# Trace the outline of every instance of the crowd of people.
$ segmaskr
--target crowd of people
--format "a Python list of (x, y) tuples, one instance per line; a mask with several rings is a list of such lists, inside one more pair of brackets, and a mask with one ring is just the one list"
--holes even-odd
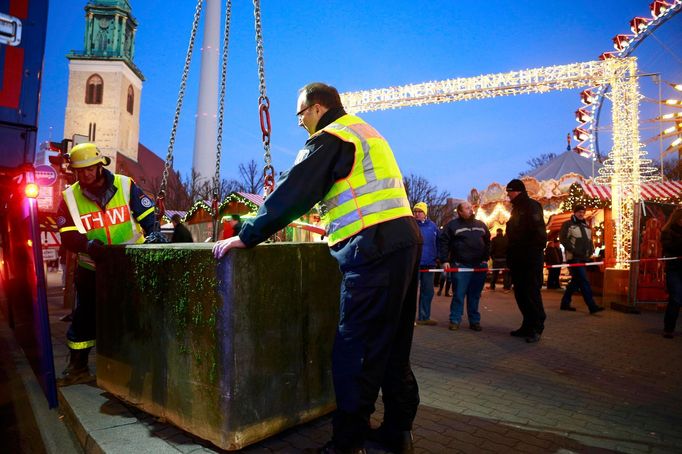
[[(490, 275), (489, 289), (494, 292), (501, 273), (505, 292), (513, 288), (516, 301), (523, 320), (521, 326), (509, 334), (532, 343), (538, 342), (543, 332), (546, 318), (541, 291), (543, 284), (543, 263), (547, 269), (546, 289), (562, 290), (560, 279), (562, 269), (567, 268), (570, 278), (561, 298), (560, 310), (575, 312), (576, 308), (571, 304), (573, 295), (579, 291), (591, 315), (605, 310), (594, 298), (586, 265), (595, 258), (592, 230), (585, 218), (587, 209), (581, 205), (574, 205), (571, 217), (561, 225), (559, 236), (548, 242), (541, 204), (529, 198), (522, 180), (514, 179), (505, 187), (512, 206), (511, 216), (506, 226), (506, 235), (502, 228), (497, 228), (495, 237), (491, 239), (487, 226), (483, 222), (476, 220), (470, 203), (462, 202), (457, 205), (454, 218), (438, 230), (426, 216), (428, 208), (424, 201), (414, 205), (413, 212), (422, 233), (424, 244), (421, 262), (419, 308), (416, 325), (435, 326), (438, 322), (430, 317), (435, 285), (439, 285), (438, 297), (445, 282), (452, 283), (448, 330), (457, 331), (462, 321), (465, 302), (469, 328), (475, 331), (482, 331), (479, 304), (487, 276)], [(672, 339), (682, 301), (682, 265), (678, 259), (667, 262), (666, 279), (669, 296), (664, 323), (664, 337)], [(682, 257), (682, 209), (676, 209), (662, 229), (661, 241), (664, 257)], [(492, 261), (493, 272), (488, 271), (488, 261)], [(444, 272), (425, 271), (442, 267)]]

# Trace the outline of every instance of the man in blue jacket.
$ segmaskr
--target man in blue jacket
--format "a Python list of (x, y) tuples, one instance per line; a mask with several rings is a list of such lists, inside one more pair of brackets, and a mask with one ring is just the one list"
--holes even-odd
[(414, 205), (413, 210), (414, 215), (421, 232), (423, 243), (422, 251), (420, 261), (420, 288), (419, 305), (417, 325), (437, 325), (437, 321), (430, 319), (431, 305), (434, 294), (434, 278), (433, 273), (422, 271), (435, 268), (437, 256), (437, 249), (438, 229), (434, 222), (427, 218), (428, 208), (426, 202), (419, 202)]
[[(450, 268), (449, 257), (453, 262), (454, 267), (468, 268), (487, 269), (490, 247), (490, 233), (488, 227), (481, 221), (475, 219), (472, 206), (467, 202), (462, 202), (457, 207), (458, 217), (449, 222), (443, 230), (439, 242), (439, 253), (444, 269)], [(453, 296), (450, 309), (450, 318), (449, 329), (454, 331), (459, 329), (463, 313), (464, 300), (467, 299), (467, 313), (470, 329), (481, 332), (480, 315), (478, 309), (481, 293), (484, 286), (487, 273), (483, 271), (464, 271), (453, 273)]]

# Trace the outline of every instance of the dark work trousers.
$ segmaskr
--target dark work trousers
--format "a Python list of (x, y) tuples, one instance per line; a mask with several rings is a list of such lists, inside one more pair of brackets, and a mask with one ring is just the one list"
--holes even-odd
[[(566, 288), (561, 300), (561, 307), (565, 308), (571, 306), (571, 298), (574, 292), (580, 290), (583, 298), (590, 312), (593, 312), (599, 308), (594, 299), (590, 284), (588, 278), (586, 267), (570, 267), (571, 280)], [(567, 261), (570, 264), (586, 263), (584, 260), (575, 259)]]
[(549, 289), (556, 289), (560, 288), (560, 280), (561, 268), (548, 268), (547, 287)]
[(666, 273), (666, 283), (669, 295), (668, 302), (664, 318), (664, 330), (669, 333), (673, 333), (675, 329), (681, 305), (682, 305), (682, 268), (679, 267), (671, 268), (669, 264)]
[(370, 415), (374, 412), (376, 399), (381, 388), (384, 407), (384, 426), (390, 431), (400, 431), (411, 430), (419, 402), (418, 386), (410, 365), (410, 354), (414, 327), (418, 282), (418, 268), (422, 245), (414, 245), (388, 254), (377, 260), (344, 273), (341, 288), (339, 324), (334, 344), (332, 370), (337, 406), (333, 419), (333, 441), (339, 447), (345, 449), (362, 446), (369, 430)]
[(543, 257), (542, 252), (535, 254), (529, 253), (523, 261), (514, 261), (510, 268), (516, 302), (523, 317), (522, 330), (531, 333), (535, 332), (541, 334), (544, 329), (544, 322), (546, 318), (542, 300), (541, 291), (543, 280)]
[[(511, 288), (511, 280), (509, 271), (501, 271), (503, 278), (503, 287), (506, 291)], [(493, 268), (506, 268), (506, 259), (493, 258)], [(494, 270), (492, 273), (490, 284), (490, 289), (494, 290), (497, 282), (500, 271)]]
[(82, 267), (78, 266), (76, 272), (75, 281), (77, 297), (76, 304), (71, 325), (67, 332), (67, 344), (71, 350), (82, 350), (94, 346), (96, 338), (96, 294), (95, 271), (89, 270)]

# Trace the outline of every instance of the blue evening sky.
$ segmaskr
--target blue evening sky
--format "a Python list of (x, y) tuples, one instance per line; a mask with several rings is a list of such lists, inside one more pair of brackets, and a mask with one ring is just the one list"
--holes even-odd
[[(277, 171), (288, 169), (308, 135), (297, 125), (295, 113), (297, 89), (310, 81), (325, 81), (343, 92), (593, 60), (603, 52), (612, 50), (612, 37), (619, 33), (630, 33), (628, 21), (635, 16), (649, 17), (649, 0), (593, 0), (553, 1), (507, 0), (475, 1), (451, 0), (414, 1), (297, 0), (262, 2), (267, 88), (271, 102), (273, 163)], [(472, 187), (483, 189), (491, 182), (505, 183), (527, 167), (525, 161), (542, 153), (560, 153), (566, 149), (566, 134), (577, 126), (573, 112), (580, 106), (578, 90), (374, 112), (361, 114), (389, 140), (404, 174), (420, 174), (455, 197), (464, 197)], [(195, 0), (130, 0), (138, 23), (135, 62), (145, 76), (141, 100), (140, 142), (165, 158)], [(262, 150), (258, 111), (258, 88), (252, 2), (233, 1), (222, 169), (223, 177), (237, 177), (237, 165), (252, 158), (262, 163)], [(67, 87), (69, 50), (83, 50), (85, 0), (52, 1), (50, 5), (38, 140), (62, 139)], [(664, 79), (682, 84), (682, 14), (678, 14), (642, 43), (636, 54), (642, 72), (661, 72)], [(175, 166), (185, 175), (191, 170), (199, 68), (196, 52), (175, 149)], [(642, 78), (642, 89), (646, 96), (656, 97), (658, 90), (649, 78)], [(643, 102), (642, 118), (652, 117), (659, 107)], [(658, 132), (644, 125), (642, 141)], [(665, 85), (663, 97), (673, 97), (675, 92)], [(647, 148), (658, 156), (659, 148), (656, 142)], [(611, 123), (604, 115), (602, 125)]]

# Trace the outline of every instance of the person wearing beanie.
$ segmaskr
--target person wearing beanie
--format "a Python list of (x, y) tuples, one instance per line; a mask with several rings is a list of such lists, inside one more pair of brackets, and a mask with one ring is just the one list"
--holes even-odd
[(543, 253), (547, 238), (542, 206), (536, 201), (531, 199), (528, 195), (524, 184), (521, 180), (513, 179), (508, 183), (506, 190), (512, 205), (511, 215), (506, 228), (506, 234), (508, 239), (507, 264), (510, 270), (516, 302), (523, 317), (523, 321), (520, 328), (511, 332), (512, 336), (525, 338), (528, 343), (538, 342), (544, 329), (544, 322), (546, 318), (541, 295), (541, 289), (543, 282)]
[[(423, 240), (423, 246), (420, 261), (420, 270), (426, 270), (436, 268), (438, 229), (434, 222), (427, 218), (428, 210), (427, 203), (419, 202), (413, 206), (413, 212), (421, 233)], [(419, 300), (417, 325), (437, 325), (437, 321), (430, 319), (431, 306), (434, 295), (434, 278), (433, 273), (421, 271), (419, 275), (420, 284), (419, 289)]]
[(517, 179), (513, 179), (507, 184), (506, 189), (506, 191), (508, 192), (512, 191), (515, 192), (526, 192), (525, 184), (521, 180)]
[[(666, 262), (666, 267), (665, 276), (668, 293), (668, 302), (664, 318), (664, 330), (663, 337), (669, 339), (674, 338), (674, 334), (682, 301), (682, 261), (678, 260), (671, 260)], [(661, 231), (661, 243), (664, 257), (678, 257), (682, 256), (682, 209), (678, 208), (671, 215)]]

